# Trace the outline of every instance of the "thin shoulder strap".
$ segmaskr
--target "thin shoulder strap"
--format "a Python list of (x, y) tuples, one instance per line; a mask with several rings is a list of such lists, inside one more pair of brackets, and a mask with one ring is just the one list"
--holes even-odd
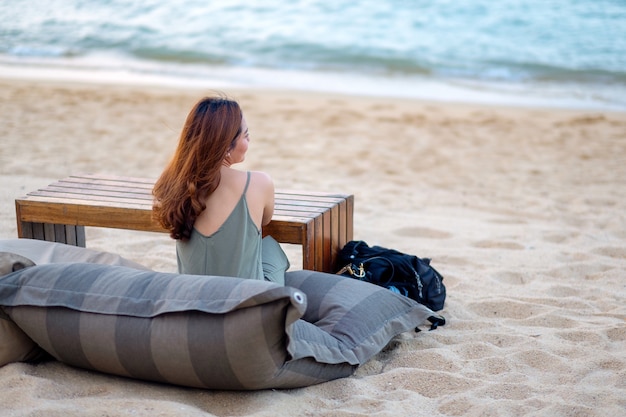
[(245, 195), (247, 191), (247, 190), (250, 180), (251, 175), (250, 171), (247, 171), (247, 178), (245, 186), (243, 193), (243, 195)]

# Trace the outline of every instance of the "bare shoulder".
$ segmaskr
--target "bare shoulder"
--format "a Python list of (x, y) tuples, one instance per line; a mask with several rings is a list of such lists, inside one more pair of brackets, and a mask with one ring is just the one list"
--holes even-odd
[(256, 171), (251, 171), (250, 176), (250, 185), (247, 196), (251, 207), (256, 207), (262, 209), (257, 212), (257, 217), (253, 217), (256, 224), (260, 227), (267, 225), (271, 220), (273, 215), (275, 199), (274, 194), (274, 186), (272, 178), (267, 173)]
[(258, 171), (251, 171), (251, 182), (255, 188), (268, 189), (273, 190), (274, 186), (273, 181), (270, 175), (264, 172)]

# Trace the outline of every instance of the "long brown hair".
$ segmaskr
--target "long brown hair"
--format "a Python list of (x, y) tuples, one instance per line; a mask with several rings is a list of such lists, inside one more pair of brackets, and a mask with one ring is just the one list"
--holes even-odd
[(172, 238), (185, 240), (189, 238), (197, 216), (206, 208), (205, 199), (218, 187), (220, 180), (220, 169), (227, 153), (234, 145), (241, 132), (242, 112), (237, 102), (223, 97), (205, 97), (194, 106), (188, 115), (180, 135), (179, 143), (173, 157), (157, 181), (152, 192), (155, 198), (153, 206), (153, 218), (169, 231)]

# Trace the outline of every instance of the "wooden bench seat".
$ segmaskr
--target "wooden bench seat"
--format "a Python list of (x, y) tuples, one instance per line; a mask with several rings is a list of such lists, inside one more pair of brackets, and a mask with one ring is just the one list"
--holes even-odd
[[(152, 190), (154, 179), (97, 175), (82, 175), (65, 178), (15, 200), (18, 237), (29, 238), (59, 242), (86, 247), (84, 226), (113, 228), (157, 232), (167, 232), (152, 219)], [(264, 235), (272, 235), (278, 242), (302, 245), (302, 269), (335, 272), (337, 268), (336, 261), (337, 253), (353, 236), (353, 210), (354, 200), (352, 195), (315, 192), (283, 191), (277, 189), (275, 197), (275, 211), (271, 223), (263, 228)]]

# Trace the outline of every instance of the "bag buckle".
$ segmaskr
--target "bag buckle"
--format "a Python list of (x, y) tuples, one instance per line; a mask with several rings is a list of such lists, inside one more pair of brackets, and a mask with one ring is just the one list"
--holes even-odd
[(352, 268), (350, 268), (351, 272), (355, 277), (360, 278), (364, 278), (366, 275), (363, 263), (361, 263), (358, 268), (358, 271), (352, 270)]
[(351, 276), (355, 277), (356, 278), (364, 278), (366, 275), (365, 269), (362, 263), (361, 263), (358, 268), (353, 265), (355, 264), (349, 264), (345, 266), (338, 271), (337, 274), (343, 274), (347, 272)]

